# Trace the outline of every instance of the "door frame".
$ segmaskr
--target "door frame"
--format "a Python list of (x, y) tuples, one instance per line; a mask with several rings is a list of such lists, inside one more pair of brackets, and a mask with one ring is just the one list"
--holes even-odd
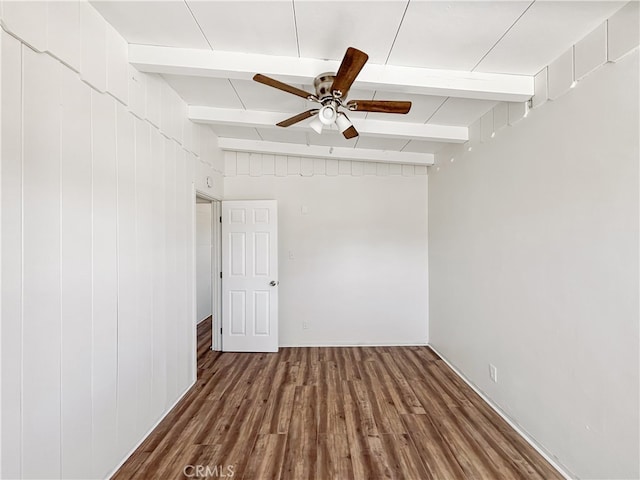
[[(211, 261), (211, 282), (212, 292), (211, 299), (212, 303), (211, 307), (212, 315), (212, 341), (211, 350), (218, 351), (222, 351), (222, 336), (221, 332), (222, 322), (222, 308), (221, 253), (221, 198), (201, 191), (194, 188), (193, 203), (193, 215), (195, 220), (195, 214), (197, 197), (209, 201), (212, 207), (211, 228), (212, 226), (211, 237), (212, 242)], [(194, 219), (193, 244), (193, 276), (194, 280), (193, 311), (197, 312), (197, 292), (196, 251), (197, 247), (196, 242), (196, 223)], [(198, 319), (195, 319), (196, 328)], [(197, 328), (195, 334), (197, 337)], [(194, 314), (197, 317), (197, 313)]]

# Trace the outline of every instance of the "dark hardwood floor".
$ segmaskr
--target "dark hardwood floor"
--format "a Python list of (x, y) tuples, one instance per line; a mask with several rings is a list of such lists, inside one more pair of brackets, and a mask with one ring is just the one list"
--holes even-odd
[(198, 329), (198, 382), (112, 478), (119, 480), (130, 479), (232, 478), (241, 479), (412, 479), (558, 479), (563, 478), (505, 422), (498, 416), (427, 347), (293, 348), (284, 348), (277, 354), (212, 352), (209, 348), (211, 341), (210, 322), (202, 322)]

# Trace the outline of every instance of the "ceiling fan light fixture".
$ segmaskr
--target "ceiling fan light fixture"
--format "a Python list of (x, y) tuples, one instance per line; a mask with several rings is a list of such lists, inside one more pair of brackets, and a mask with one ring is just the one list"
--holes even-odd
[(347, 117), (341, 112), (337, 114), (336, 120), (336, 124), (341, 133), (343, 133), (349, 128), (353, 126), (353, 125)]
[(325, 125), (330, 125), (336, 121), (336, 111), (334, 107), (330, 105), (324, 105), (320, 110), (318, 117), (321, 123)]
[(320, 116), (316, 116), (309, 124), (309, 125), (316, 133), (321, 134), (324, 125), (322, 121)]

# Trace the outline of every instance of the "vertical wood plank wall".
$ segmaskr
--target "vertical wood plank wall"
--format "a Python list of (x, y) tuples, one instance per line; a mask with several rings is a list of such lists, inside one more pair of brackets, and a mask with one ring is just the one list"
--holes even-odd
[[(21, 407), (21, 379), (22, 367), (21, 362), (23, 346), (21, 341), (22, 315), (22, 258), (20, 254), (22, 247), (22, 153), (21, 132), (22, 118), (21, 51), (19, 42), (3, 33), (0, 37), (0, 61), (2, 65), (0, 72), (0, 99), (2, 103), (2, 112), (0, 116), (1, 133), (0, 138), (1, 152), (0, 188), (1, 250), (0, 264), (1, 282), (1, 349), (2, 355), (0, 376), (1, 382), (2, 430), (2, 470), (0, 476), (15, 477), (19, 469), (22, 440), (21, 418), (19, 414)], [(12, 113), (11, 121), (7, 121), (4, 114), (5, 110)], [(14, 415), (4, 415), (11, 411)], [(5, 208), (9, 204), (13, 208)]]
[[(126, 64), (126, 44), (89, 5), (82, 2), (59, 7), (54, 4), (2, 5), (3, 26), (11, 31), (0, 30), (1, 161), (2, 293), (2, 430), (0, 478), (106, 478), (195, 380), (194, 235), (195, 188), (222, 196), (222, 153), (217, 149), (215, 136), (207, 129), (187, 122), (185, 105), (161, 78), (134, 71)], [(206, 176), (214, 177), (214, 189), (206, 189)], [(26, 26), (18, 20), (28, 14), (34, 23)], [(45, 41), (38, 32), (49, 32)], [(82, 42), (83, 52), (74, 50)]]

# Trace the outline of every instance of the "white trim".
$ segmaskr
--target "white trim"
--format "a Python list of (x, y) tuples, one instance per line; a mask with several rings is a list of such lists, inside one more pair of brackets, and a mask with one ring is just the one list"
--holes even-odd
[(240, 152), (261, 153), (318, 158), (378, 162), (411, 165), (433, 165), (435, 157), (433, 153), (423, 153), (388, 151), (342, 147), (335, 147), (252, 140), (232, 138), (218, 138), (219, 149)]
[(427, 343), (416, 343), (412, 342), (402, 343), (360, 343), (347, 341), (347, 342), (317, 343), (308, 343), (286, 344), (280, 344), (278, 348), (297, 348), (320, 347), (415, 347), (413, 346), (422, 347), (430, 346)]
[[(287, 83), (300, 84), (311, 84), (314, 77), (322, 72), (337, 72), (339, 61), (305, 58), (183, 48), (129, 44), (129, 63), (140, 71), (167, 74), (250, 80), (256, 72), (275, 77)], [(445, 96), (502, 101), (523, 102), (534, 96), (534, 76), (433, 69), (366, 63), (354, 84), (355, 89), (378, 90), (425, 95)]]
[(197, 364), (198, 350), (198, 333), (197, 333), (199, 321), (197, 317), (198, 313), (197, 300), (197, 215), (197, 191), (195, 183), (191, 182), (191, 205), (192, 245), (192, 256), (191, 260), (192, 276), (192, 299), (191, 314), (192, 318), (190, 320), (192, 327), (191, 338), (193, 348), (192, 355), (194, 365), (191, 372), (191, 381), (195, 383), (197, 380), (197, 372), (198, 368)]
[(212, 202), (212, 243), (213, 247), (212, 256), (212, 285), (213, 289), (212, 300), (212, 314), (213, 318), (212, 327), (212, 342), (211, 349), (214, 351), (222, 351), (222, 335), (221, 331), (222, 323), (222, 286), (221, 271), (222, 267), (221, 258), (221, 225), (220, 218), (222, 214), (221, 209), (221, 200), (216, 200)]
[[(212, 194), (208, 192), (204, 192), (200, 190), (196, 187), (195, 190), (195, 195), (196, 197), (200, 197), (206, 200), (213, 202), (218, 201), (222, 201), (222, 198), (216, 195), (212, 195)], [(194, 197), (194, 201), (195, 203), (195, 199)]]
[(455, 374), (471, 388), (474, 392), (478, 394), (485, 403), (497, 414), (511, 426), (514, 430), (567, 480), (573, 480), (577, 478), (568, 472), (566, 468), (559, 463), (557, 459), (541, 445), (527, 432), (511, 418), (495, 403), (474, 384), (459, 370), (440, 352), (431, 344), (427, 345), (452, 369)]
[[(220, 225), (219, 218), (221, 214), (221, 198), (217, 196), (202, 192), (196, 188), (195, 193), (195, 197), (199, 197), (209, 201), (211, 206), (211, 229), (212, 241), (211, 264), (212, 286), (211, 310), (212, 324), (212, 342), (210, 349), (214, 351), (222, 351), (222, 336), (220, 332), (221, 322), (221, 304), (222, 300), (221, 291), (221, 282), (220, 275), (221, 263), (220, 258), (221, 248)], [(194, 282), (197, 282), (197, 277), (195, 261), (196, 237), (195, 230), (196, 226), (194, 220)], [(194, 295), (194, 307), (197, 312), (197, 295)], [(197, 321), (197, 326), (207, 319), (204, 319)], [(196, 332), (196, 352), (197, 350), (197, 330)], [(197, 290), (197, 283), (193, 283), (195, 284)]]
[(192, 382), (176, 400), (164, 413), (150, 428), (140, 440), (130, 451), (117, 465), (105, 478), (111, 479), (115, 474), (126, 462), (167, 416), (178, 404), (184, 397), (195, 385), (196, 381)]
[[(393, 115), (389, 115), (389, 120), (379, 120), (367, 118), (353, 118), (353, 124), (360, 134), (364, 136), (374, 136), (382, 138), (395, 138), (452, 143), (465, 143), (469, 138), (467, 127), (435, 124), (392, 121)], [(198, 105), (189, 105), (187, 111), (187, 115), (190, 120), (196, 123), (257, 128), (282, 129), (275, 124), (293, 115), (293, 113), (288, 113), (269, 111), (247, 110), (214, 107)], [(309, 131), (308, 122), (300, 122), (289, 127), (288, 130), (301, 131)], [(308, 108), (314, 108), (319, 105), (309, 103)]]

